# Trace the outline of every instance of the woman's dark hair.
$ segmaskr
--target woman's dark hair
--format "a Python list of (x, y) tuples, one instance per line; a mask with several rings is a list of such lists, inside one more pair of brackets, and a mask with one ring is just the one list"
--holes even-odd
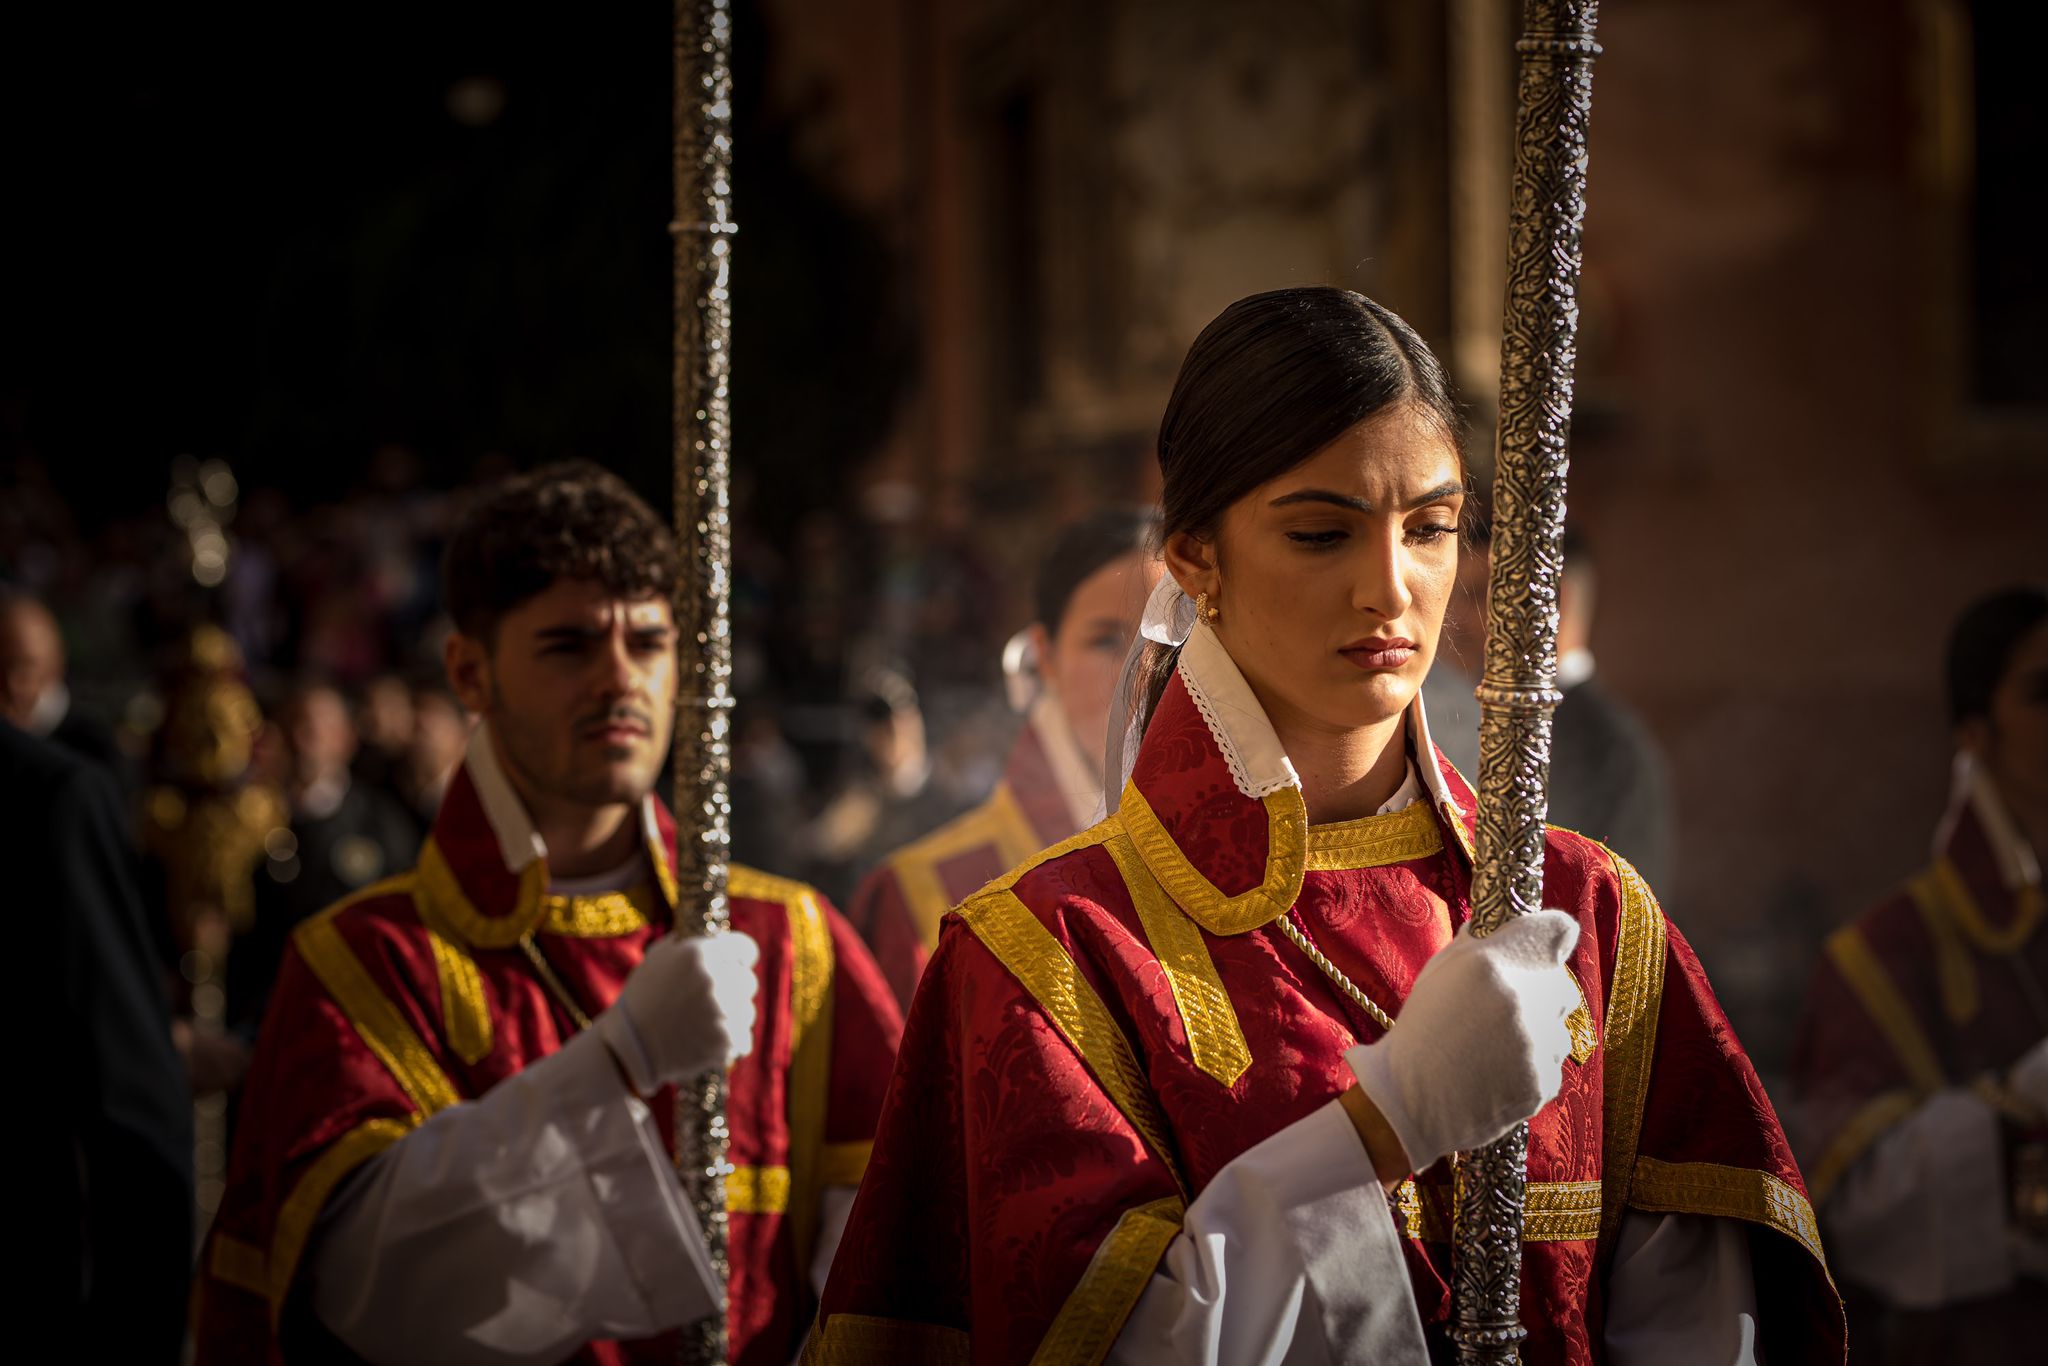
[(1999, 591), (1976, 601), (1963, 612), (1952, 629), (1947, 657), (1948, 697), (1952, 725), (1989, 714), (1994, 695), (2022, 642), (2048, 618), (2048, 588), (2038, 585), (2022, 585)]
[(1035, 620), (1051, 635), (1057, 635), (1073, 593), (1093, 574), (1127, 555), (1149, 551), (1161, 524), (1157, 509), (1140, 505), (1114, 505), (1103, 507), (1061, 529), (1041, 559), (1034, 586)]
[[(1161, 540), (1183, 532), (1209, 536), (1227, 508), (1251, 490), (1297, 466), (1358, 423), (1405, 406), (1439, 426), (1455, 449), (1460, 447), (1464, 421), (1442, 365), (1406, 320), (1360, 293), (1328, 286), (1303, 286), (1252, 295), (1229, 306), (1196, 338), (1182, 365), (1160, 425), (1157, 453), (1163, 482)], [(1149, 644), (1130, 691), (1147, 720), (1172, 671), (1173, 651)]]

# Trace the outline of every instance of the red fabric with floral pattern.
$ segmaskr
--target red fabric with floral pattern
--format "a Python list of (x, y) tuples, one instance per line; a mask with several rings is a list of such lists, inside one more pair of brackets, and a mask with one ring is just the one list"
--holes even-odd
[[(1198, 1066), (1172, 988), (1107, 842), (1127, 837), (1111, 822), (1094, 842), (1022, 872), (1010, 890), (1097, 995), (1128, 1044), (1163, 1123), (1165, 1152), (1152, 1148), (1106, 1084), (1099, 1047), (1088, 1057), (976, 927), (996, 903), (986, 894), (949, 919), (911, 1014), (873, 1157), (825, 1297), (820, 1361), (919, 1360), (904, 1344), (930, 1328), (969, 1333), (974, 1362), (1027, 1362), (1077, 1290), (1104, 1273), (1090, 1264), (1127, 1210), (1177, 1194), (1176, 1171), (1192, 1200), (1227, 1162), (1356, 1084), (1341, 1054), (1379, 1028), (1273, 924), (1230, 936), (1197, 930), (1249, 1048), (1251, 1065), (1229, 1085)], [(1657, 1160), (1751, 1166), (1803, 1192), (1775, 1118), (1686, 945), (1673, 929), (1663, 957), (1666, 982), (1641, 1152)], [(1464, 831), (1440, 810), (1438, 851), (1376, 866), (1307, 873), (1293, 913), (1317, 946), (1376, 1003), (1395, 1017), (1419, 969), (1470, 914)], [(1176, 679), (1160, 702), (1133, 780), (1187, 859), (1227, 896), (1266, 877), (1265, 810), (1238, 792), (1207, 728)], [(1524, 1260), (1525, 1363), (1600, 1361), (1602, 1278), (1612, 1238), (1528, 1242)], [(1624, 884), (1611, 855), (1592, 842), (1560, 830), (1550, 836), (1544, 899), (1578, 917), (1583, 934), (1569, 964), (1602, 1040), (1621, 930)], [(1754, 1239), (1780, 1277), (1774, 1286), (1759, 1277), (1764, 1343), (1774, 1360), (1833, 1360), (1842, 1355), (1838, 1306), (1821, 1264), (1791, 1241), (1760, 1227)], [(1597, 1044), (1583, 1063), (1567, 1063), (1561, 1096), (1531, 1121), (1529, 1179), (1543, 1184), (1598, 1182), (1604, 1171), (1605, 1046)], [(1434, 1338), (1450, 1316), (1450, 1248), (1427, 1230), (1405, 1244), (1419, 1308)], [(897, 1322), (889, 1353), (867, 1349), (854, 1317), (842, 1336), (837, 1315)], [(1470, 791), (1439, 757), (1453, 812), (1470, 812)], [(1449, 1208), (1447, 1163), (1421, 1176)]]

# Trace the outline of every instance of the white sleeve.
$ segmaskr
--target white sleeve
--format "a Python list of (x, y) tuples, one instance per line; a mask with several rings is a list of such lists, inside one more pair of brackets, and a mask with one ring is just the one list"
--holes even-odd
[(1228, 1162), (1189, 1207), (1182, 1225), (1108, 1355), (1113, 1366), (1282, 1366), (1371, 1363), (1375, 1366), (1426, 1366), (1428, 1356), (1403, 1254), (1383, 1193), (1358, 1134), (1338, 1101), (1333, 1101)]
[(1940, 1092), (1884, 1135), (1846, 1173), (1822, 1210), (1827, 1244), (1836, 1274), (1870, 1288), (1899, 1309), (1927, 1309), (2001, 1293), (2014, 1285), (2015, 1269), (2007, 1229), (2004, 1165), (1997, 1114), (1987, 1102), (1966, 1090)]
[(1756, 1292), (1747, 1229), (1740, 1221), (1703, 1215), (1649, 1214), (1631, 1210), (1623, 1215), (1609, 1278), (1604, 1340), (1609, 1366), (1755, 1366), (1757, 1322)]
[(429, 1363), (499, 1365), (557, 1362), (594, 1337), (643, 1337), (709, 1315), (719, 1303), (704, 1244), (648, 1107), (627, 1091), (602, 1040), (587, 1031), (474, 1100), (441, 1111), (352, 1176), (322, 1214), (304, 1272), (313, 1314), (355, 1353), (388, 1366)]

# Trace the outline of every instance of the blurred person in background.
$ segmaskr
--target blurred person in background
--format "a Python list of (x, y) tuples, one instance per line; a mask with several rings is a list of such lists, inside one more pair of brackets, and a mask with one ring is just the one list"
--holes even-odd
[(430, 824), (462, 759), (471, 734), (472, 720), (444, 685), (423, 683), (414, 688), (412, 698), (413, 732), (397, 774), (396, 787), (410, 810), (418, 817), (423, 832)]
[(354, 719), (359, 742), (351, 768), (355, 781), (384, 791), (396, 797), (400, 795), (399, 771), (413, 742), (415, 723), (413, 688), (397, 673), (384, 673), (370, 679), (362, 688)]
[(930, 785), (933, 769), (921, 701), (907, 676), (893, 668), (867, 670), (855, 688), (849, 709), (855, 737), (842, 762), (848, 771), (802, 831), (805, 875), (829, 895), (843, 898), (880, 852), (898, 842), (904, 826), (927, 828), (953, 812), (932, 809), (948, 799)]
[(0, 718), (0, 822), (21, 907), (33, 909), (36, 964), (18, 975), (15, 1003), (38, 1036), (15, 1072), (24, 1097), (34, 1097), (36, 1121), (17, 1126), (24, 1152), (17, 1173), (29, 1207), (27, 1277), (16, 1292), (29, 1315), (81, 1360), (169, 1365), (179, 1360), (184, 1331), (193, 1217), (192, 1111), (185, 1070), (170, 1040), (169, 1007), (135, 882), (129, 820), (103, 770), (74, 752)]
[(1852, 1336), (1859, 1361), (1983, 1363), (2010, 1361), (2023, 1343), (2048, 1341), (2048, 953), (2041, 862), (2048, 845), (2048, 588), (2028, 586), (1995, 593), (1969, 606), (1954, 626), (1947, 655), (1948, 700), (1957, 754), (1950, 803), (1935, 832), (1932, 862), (1897, 893), (1830, 937), (1810, 986), (1793, 1062), (1801, 1145), (1838, 1277), (1852, 1290)]
[(56, 618), (40, 600), (18, 589), (0, 585), (0, 717), (27, 733), (43, 737), (93, 763), (113, 779), (125, 810), (132, 802), (138, 785), (134, 766), (120, 748), (112, 731), (75, 709), (67, 683), (65, 646)]
[[(1652, 886), (1668, 885), (1675, 872), (1676, 822), (1675, 799), (1668, 761), (1644, 721), (1596, 678), (1592, 642), (1599, 579), (1593, 555), (1584, 539), (1568, 527), (1564, 536), (1564, 572), (1560, 583), (1557, 686), (1565, 695), (1553, 714), (1548, 822), (1595, 839), (1626, 856)], [(1437, 741), (1467, 780), (1477, 782), (1479, 705), (1473, 695), (1483, 666), (1486, 629), (1488, 556), (1482, 522), (1472, 552), (1462, 561), (1446, 624), (1446, 644), (1423, 688)]]
[(255, 879), (254, 918), (250, 929), (236, 936), (229, 957), (227, 1023), (253, 1042), (286, 942), (301, 923), (349, 894), (412, 866), (421, 839), (412, 817), (381, 789), (355, 779), (350, 768), (359, 744), (347, 700), (330, 684), (308, 681), (293, 687), (276, 713), (274, 724), (283, 759), (281, 782), (289, 807), (288, 823), (265, 836), (265, 861)]
[(798, 1346), (861, 1174), (901, 1025), (891, 994), (857, 936), (811, 888), (739, 866), (731, 868), (729, 934), (677, 937), (672, 927), (702, 911), (676, 879), (676, 825), (652, 790), (669, 749), (680, 668), (672, 607), (678, 553), (666, 527), (620, 480), (593, 465), (573, 463), (506, 480), (469, 504), (444, 565), (449, 683), (479, 721), (415, 868), (361, 891), (300, 925), (288, 944), (246, 1086), (225, 1196), (203, 1252), (197, 1302), (199, 1359), (224, 1362), (356, 1358), (382, 1363), (673, 1362), (680, 1347), (672, 1330), (718, 1310), (708, 1254), (669, 1147), (678, 1086), (727, 1065), (730, 1359), (738, 1366), (785, 1366)]
[(1159, 520), (1150, 508), (1112, 506), (1059, 531), (1041, 562), (1035, 584), (1033, 623), (1014, 639), (1004, 661), (1013, 706), (1027, 716), (994, 791), (974, 809), (892, 853), (862, 881), (848, 916), (865, 935), (899, 999), (907, 1005), (947, 911), (1001, 873), (1095, 822), (1103, 811), (1102, 770), (1111, 701), (1145, 601), (1163, 570), (1149, 543)]

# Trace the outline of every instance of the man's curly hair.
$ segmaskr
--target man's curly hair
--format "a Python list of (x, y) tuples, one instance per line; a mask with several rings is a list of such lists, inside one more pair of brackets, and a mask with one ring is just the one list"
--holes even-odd
[(615, 474), (584, 460), (550, 465), (511, 477), (486, 489), (464, 510), (447, 547), (442, 568), (444, 605), (458, 631), (491, 644), (502, 617), (563, 578), (597, 582), (621, 598), (672, 597), (677, 575), (676, 551), (671, 533), (654, 511)]

